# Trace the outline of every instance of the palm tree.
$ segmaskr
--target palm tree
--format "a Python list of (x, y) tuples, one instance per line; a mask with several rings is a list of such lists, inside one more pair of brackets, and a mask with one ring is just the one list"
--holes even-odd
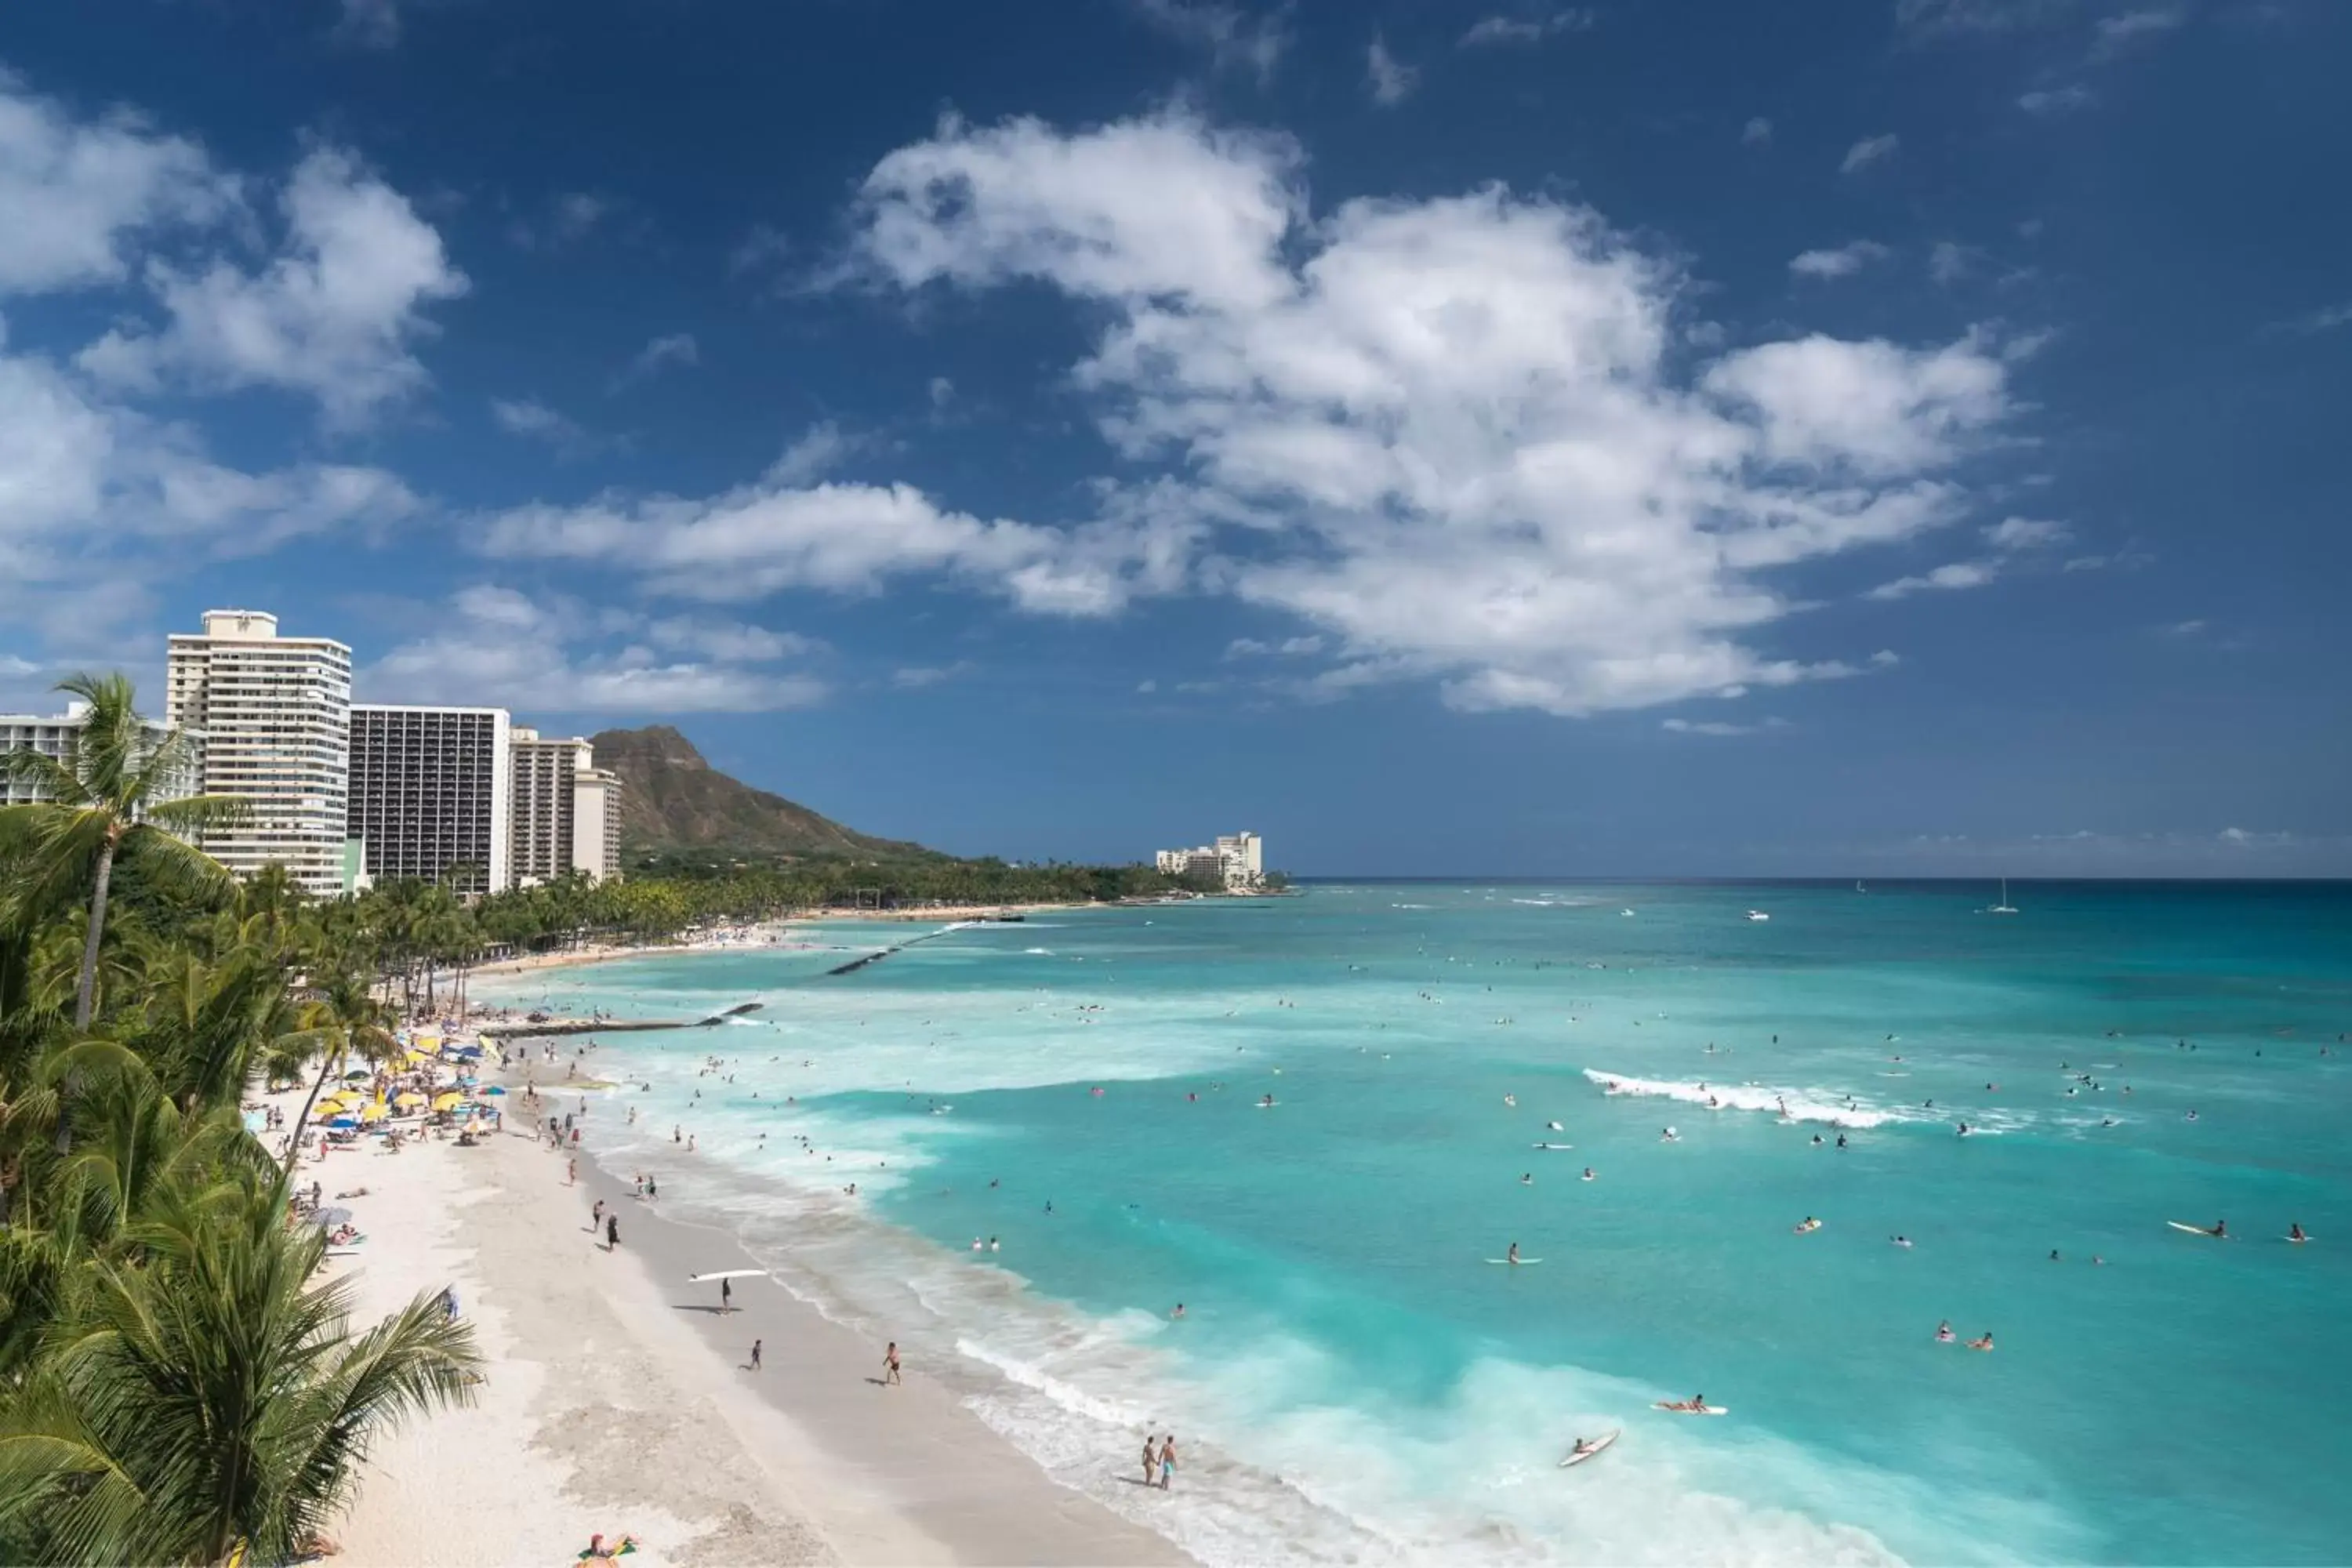
[(0, 1405), (0, 1552), (14, 1560), (75, 1563), (291, 1562), (347, 1502), (373, 1436), (404, 1417), (469, 1400), (481, 1365), (469, 1326), (453, 1321), (429, 1294), (354, 1337), (350, 1332), (351, 1285), (314, 1279), (325, 1242), (314, 1227), (285, 1228), (282, 1179), (230, 1208), (209, 1199), (172, 1210), (143, 1226), (145, 1253), (136, 1263), (100, 1258), (79, 1314), (54, 1332), (49, 1352)]
[(61, 759), (23, 750), (0, 756), (7, 776), (31, 784), (45, 799), (37, 804), (0, 809), (0, 815), (23, 815), (30, 821), (31, 875), (37, 894), (88, 883), (91, 889), (73, 1024), (86, 1030), (93, 1012), (97, 967), (110, 883), (118, 854), (138, 853), (161, 879), (195, 885), (226, 885), (229, 873), (187, 841), (188, 837), (241, 816), (245, 803), (231, 796), (166, 797), (166, 792), (188, 766), (191, 752), (186, 734), (174, 730), (157, 738), (136, 710), (132, 685), (124, 676), (76, 674), (56, 689), (84, 700), (89, 707), (71, 756)]
[(302, 1009), (302, 1030), (273, 1042), (278, 1060), (306, 1060), (296, 1053), (316, 1050), (320, 1057), (319, 1070), (289, 1139), (284, 1168), (290, 1174), (299, 1155), (304, 1131), (328, 1075), (337, 1064), (355, 1053), (374, 1067), (391, 1059), (400, 1049), (397, 1040), (383, 1026), (385, 1007), (373, 997), (372, 986), (355, 972), (346, 972), (312, 979), (314, 996)]

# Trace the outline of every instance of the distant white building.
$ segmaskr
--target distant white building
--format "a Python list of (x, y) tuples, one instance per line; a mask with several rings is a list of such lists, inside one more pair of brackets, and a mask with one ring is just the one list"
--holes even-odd
[(1246, 831), (1220, 837), (1211, 845), (1191, 848), (1167, 849), (1156, 852), (1155, 866), (1162, 874), (1212, 878), (1221, 880), (1228, 891), (1251, 891), (1263, 884), (1264, 871), (1262, 841), (1257, 834)]
[[(75, 700), (60, 715), (0, 714), (0, 753), (29, 750), (62, 761), (71, 758), (88, 715), (88, 703)], [(177, 766), (155, 798), (159, 801), (184, 798), (202, 793), (202, 735), (192, 732)], [(31, 782), (0, 774), (0, 805), (32, 804), (47, 798)], [(148, 720), (142, 728), (147, 744), (159, 743), (170, 731), (169, 726)]]
[(542, 739), (535, 729), (518, 727), (511, 731), (512, 787), (510, 868), (511, 886), (531, 886), (579, 870), (598, 881), (618, 874), (619, 779), (615, 773), (594, 766), (593, 747), (585, 738)]
[(243, 822), (205, 834), (201, 847), (241, 879), (271, 863), (282, 864), (298, 885), (315, 896), (335, 897), (347, 889), (357, 868), (346, 857), (352, 660), (350, 647), (333, 639), (280, 637), (274, 615), (235, 609), (205, 611), (202, 634), (171, 634), (167, 658), (166, 723), (205, 734), (200, 793), (243, 797), (248, 811)]

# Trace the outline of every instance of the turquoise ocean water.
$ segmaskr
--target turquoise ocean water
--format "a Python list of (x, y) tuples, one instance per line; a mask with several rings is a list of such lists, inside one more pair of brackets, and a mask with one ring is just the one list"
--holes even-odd
[[(945, 934), (843, 977), (822, 971), (906, 928), (811, 927), (816, 948), (643, 959), (508, 982), (508, 999), (671, 1016), (759, 999), (764, 1010), (724, 1027), (608, 1039), (586, 1070), (645, 1086), (583, 1098), (601, 1157), (657, 1175), (667, 1207), (732, 1225), (799, 1295), (908, 1349), (1059, 1479), (1156, 1525), (1209, 1562), (2343, 1562), (2352, 1551), (2352, 1363), (2342, 1341), (2352, 1275), (2352, 889), (2337, 886), (2011, 884), (2016, 916), (1986, 915), (1990, 885), (1318, 885), (1297, 899), (1064, 914)], [(1187, 1458), (1173, 1497), (1127, 1484), (1142, 1435), (1174, 1428)], [(1571, 1438), (1619, 1427), (1622, 1439), (1597, 1462), (1558, 1469)], [(1732, 1414), (1706, 1421), (1652, 1412), (1650, 1401), (1700, 1393)], [(1933, 1339), (1943, 1319), (1963, 1338), (1995, 1334), (1990, 1355)], [(2229, 1242), (2168, 1229), (2227, 1219)], [(1514, 1240), (1538, 1268), (1490, 1267)]]

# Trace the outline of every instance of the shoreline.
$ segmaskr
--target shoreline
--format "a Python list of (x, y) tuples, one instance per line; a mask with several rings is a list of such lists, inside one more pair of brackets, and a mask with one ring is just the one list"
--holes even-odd
[(1019, 923), (1006, 917), (1113, 906), (1063, 904), (940, 906), (916, 910), (826, 910), (798, 913), (738, 929), (764, 935), (755, 939), (611, 944), (517, 956), (475, 966), (467, 972), (469, 983), (472, 979), (511, 977), (544, 970), (612, 962), (634, 957), (717, 952), (752, 952), (797, 945), (792, 939), (793, 928), (837, 923), (922, 924), (978, 921)]
[[(367, 1237), (358, 1255), (330, 1265), (353, 1289), (355, 1319), (365, 1322), (448, 1283), (476, 1330), (486, 1365), (476, 1405), (409, 1422), (373, 1446), (352, 1505), (339, 1526), (340, 1563), (366, 1568), (568, 1560), (601, 1531), (610, 1544), (627, 1532), (645, 1563), (1182, 1563), (1190, 1561), (1168, 1540), (1056, 1482), (910, 1361), (903, 1387), (873, 1387), (881, 1351), (770, 1279), (738, 1280), (732, 1314), (718, 1315), (712, 1286), (687, 1286), (688, 1273), (757, 1265), (733, 1235), (664, 1216), (590, 1155), (567, 1187), (566, 1157), (520, 1128), (528, 1114), (517, 1091), (509, 1128), (472, 1150), (431, 1139), (389, 1155), (368, 1144), (302, 1160), (299, 1173), (328, 1194), (366, 1187), (344, 1202)], [(599, 1197), (620, 1214), (621, 1247), (609, 1253), (587, 1224)], [(501, 1498), (495, 1510), (447, 1506), (488, 1485)], [(742, 1364), (752, 1338), (764, 1340), (762, 1371)]]

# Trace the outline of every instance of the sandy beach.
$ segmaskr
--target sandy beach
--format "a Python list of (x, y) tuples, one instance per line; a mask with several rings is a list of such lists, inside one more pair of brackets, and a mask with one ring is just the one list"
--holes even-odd
[[(564, 1155), (518, 1129), (473, 1148), (430, 1140), (385, 1154), (374, 1139), (301, 1163), (331, 1202), (351, 1209), (366, 1242), (331, 1267), (351, 1270), (362, 1317), (381, 1316), (417, 1293), (454, 1285), (488, 1363), (476, 1405), (411, 1425), (377, 1447), (333, 1561), (362, 1568), (570, 1562), (595, 1532), (634, 1537), (642, 1563), (1165, 1563), (1188, 1560), (1168, 1541), (1057, 1484), (909, 1363), (903, 1386), (880, 1387), (881, 1351), (761, 1277), (736, 1280), (733, 1312), (720, 1314), (716, 1286), (687, 1284), (688, 1273), (754, 1267), (730, 1237), (665, 1219), (583, 1158), (569, 1185)], [(588, 1227), (599, 1198), (619, 1211), (620, 1247), (610, 1251)], [(746, 1364), (753, 1339), (764, 1341), (761, 1370)], [(508, 1099), (516, 1129), (526, 1116), (520, 1093)]]
[(860, 923), (943, 924), (961, 921), (997, 920), (1064, 910), (1080, 906), (1063, 904), (1007, 905), (988, 904), (883, 910), (831, 910), (805, 911), (725, 936), (661, 943), (599, 944), (509, 958), (477, 966), (468, 973), (474, 977), (512, 976), (541, 970), (582, 965), (650, 954), (750, 950), (782, 945), (797, 940), (791, 927), (824, 923)]

